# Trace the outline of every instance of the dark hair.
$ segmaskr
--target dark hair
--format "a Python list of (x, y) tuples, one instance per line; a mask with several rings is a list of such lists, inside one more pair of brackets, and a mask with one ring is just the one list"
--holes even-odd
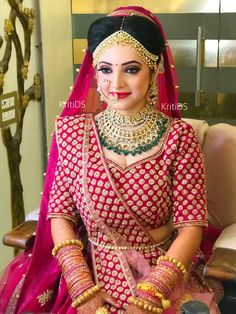
[[(131, 35), (137, 40), (150, 52), (156, 55), (160, 55), (165, 49), (165, 42), (163, 37), (160, 31), (156, 25), (145, 17), (137, 16), (126, 16), (123, 22), (122, 29)], [(91, 24), (89, 29), (87, 38), (88, 42), (88, 48), (91, 53), (93, 53), (97, 46), (106, 38), (121, 28), (123, 17), (111, 16), (100, 18), (95, 21)]]

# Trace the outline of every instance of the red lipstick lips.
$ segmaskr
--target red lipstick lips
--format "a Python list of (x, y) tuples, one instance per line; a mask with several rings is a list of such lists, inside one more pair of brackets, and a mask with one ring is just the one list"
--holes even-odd
[(114, 98), (115, 96), (119, 99), (122, 99), (127, 97), (132, 93), (126, 92), (110, 92), (110, 93)]

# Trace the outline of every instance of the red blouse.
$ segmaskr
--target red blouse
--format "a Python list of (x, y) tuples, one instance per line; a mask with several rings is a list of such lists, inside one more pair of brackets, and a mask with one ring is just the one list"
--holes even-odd
[[(55, 178), (51, 192), (48, 213), (48, 218), (63, 217), (76, 223), (81, 216), (87, 229), (91, 245), (91, 253), (93, 264), (93, 273), (96, 284), (102, 284), (107, 293), (117, 299), (120, 304), (120, 309), (110, 306), (109, 311), (114, 314), (123, 313), (127, 309), (129, 296), (135, 294), (136, 282), (129, 265), (131, 256), (127, 249), (137, 253), (136, 261), (142, 261), (142, 272), (144, 268), (144, 262), (151, 266), (156, 265), (158, 257), (166, 251), (173, 241), (172, 236), (160, 243), (155, 243), (147, 230), (155, 228), (164, 224), (172, 217), (173, 223), (175, 227), (195, 225), (207, 226), (206, 209), (205, 175), (202, 155), (197, 138), (191, 126), (178, 119), (169, 119), (169, 125), (166, 133), (158, 144), (158, 153), (124, 168), (104, 158), (98, 135), (94, 118), (85, 114), (80, 116), (59, 118), (57, 122), (57, 139), (59, 154)], [(119, 238), (118, 247), (115, 237)]]
[[(105, 192), (103, 176), (100, 171), (104, 167), (93, 165), (97, 162), (101, 164), (102, 157), (118, 190), (140, 223), (147, 229), (153, 229), (166, 223), (172, 215), (175, 227), (190, 225), (207, 226), (206, 207), (206, 190), (204, 164), (199, 142), (192, 127), (180, 119), (172, 119), (165, 141), (158, 152), (151, 156), (135, 163), (123, 169), (121, 166), (110, 160), (105, 159), (97, 141), (97, 132), (94, 122), (93, 129), (90, 133), (90, 153), (96, 158), (92, 158), (88, 171), (90, 178), (90, 191), (92, 199), (101, 210), (101, 215), (111, 227), (114, 223), (117, 229), (121, 221), (124, 223), (125, 217), (121, 217), (114, 206), (109, 209), (109, 195)], [(58, 161), (55, 178), (49, 203), (48, 218), (62, 216), (76, 222), (81, 212), (81, 181), (80, 174), (82, 170), (82, 163), (81, 154), (83, 143), (83, 115), (79, 116), (59, 118), (57, 122), (57, 133), (60, 159)]]

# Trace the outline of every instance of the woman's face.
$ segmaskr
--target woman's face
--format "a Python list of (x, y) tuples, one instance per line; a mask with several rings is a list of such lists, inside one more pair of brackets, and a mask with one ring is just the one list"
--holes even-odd
[(112, 101), (111, 104), (114, 109), (124, 114), (132, 114), (140, 110), (147, 102), (147, 93), (151, 78), (151, 72), (149, 68), (136, 53), (133, 49), (128, 46), (115, 46), (108, 49), (103, 53), (98, 61), (97, 70), (97, 79), (101, 89), (101, 91), (105, 97)]

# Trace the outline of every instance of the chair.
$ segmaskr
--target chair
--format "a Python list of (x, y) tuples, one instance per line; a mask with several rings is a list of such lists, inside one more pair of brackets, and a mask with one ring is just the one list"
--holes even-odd
[(204, 275), (222, 280), (225, 290), (225, 296), (220, 305), (221, 312), (224, 314), (232, 314), (232, 309), (236, 307), (236, 216), (236, 127), (231, 125), (222, 123), (210, 126), (204, 121), (189, 119), (185, 119), (188, 123), (192, 124), (200, 141), (202, 147), (206, 169), (208, 210), (209, 222), (213, 225), (224, 230), (215, 243), (213, 248), (213, 252), (204, 270)]
[(214, 245), (214, 251), (208, 263), (205, 268), (205, 275), (212, 276), (219, 279), (236, 281), (236, 189), (236, 165), (234, 164), (236, 161), (236, 127), (231, 125), (222, 123), (210, 126), (206, 122), (201, 120), (185, 119), (186, 122), (192, 124), (199, 139), (203, 152), (206, 169), (207, 187), (208, 215), (209, 223), (224, 230)]
[[(236, 306), (236, 216), (236, 164), (236, 127), (231, 125), (221, 123), (211, 126), (208, 125), (206, 121), (191, 119), (183, 119), (188, 123), (192, 125), (199, 139), (203, 152), (206, 169), (207, 185), (207, 192), (209, 221), (211, 224), (224, 230), (215, 243), (213, 253), (204, 269), (205, 276), (213, 277), (225, 281), (225, 286), (226, 294), (221, 306), (223, 314), (232, 313), (232, 309)], [(32, 245), (35, 237), (36, 224), (34, 220), (30, 220), (25, 222), (3, 237), (4, 244), (25, 249)], [(27, 241), (18, 241), (17, 234), (24, 238), (27, 234)], [(24, 232), (26, 228), (29, 232)]]
[(3, 237), (3, 244), (19, 249), (23, 249), (24, 250), (29, 248), (33, 246), (35, 240), (37, 224), (39, 213), (39, 209), (35, 209), (35, 210), (29, 213), (25, 218), (25, 222), (24, 222), (5, 234)]

